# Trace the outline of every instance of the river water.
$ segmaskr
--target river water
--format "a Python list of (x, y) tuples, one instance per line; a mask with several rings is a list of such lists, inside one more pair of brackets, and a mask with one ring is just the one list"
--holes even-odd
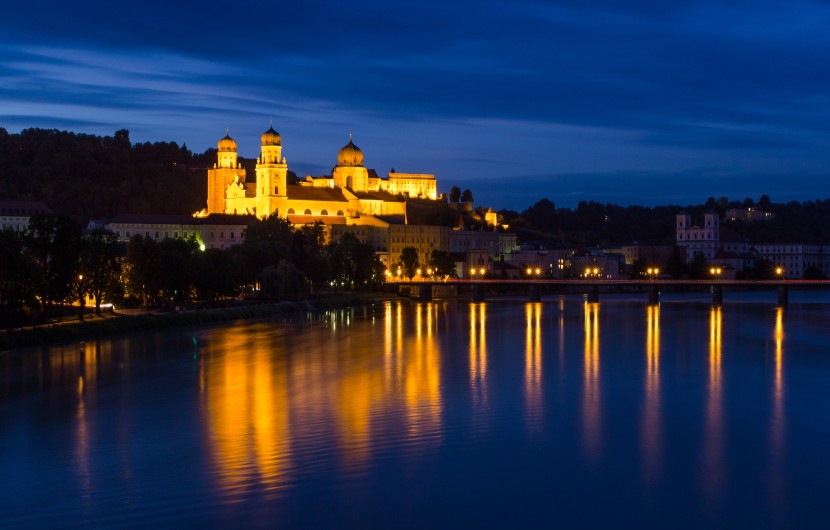
[(823, 528), (830, 498), (830, 339), (830, 303), (810, 294), (782, 309), (756, 295), (745, 295), (714, 309), (702, 298), (666, 298), (656, 307), (638, 299), (611, 298), (595, 304), (572, 297), (533, 303), (510, 299), (471, 304), (464, 301), (394, 302), (283, 321), (236, 322), (209, 328), (170, 331), (0, 354), (0, 528), (75, 527), (484, 528)]

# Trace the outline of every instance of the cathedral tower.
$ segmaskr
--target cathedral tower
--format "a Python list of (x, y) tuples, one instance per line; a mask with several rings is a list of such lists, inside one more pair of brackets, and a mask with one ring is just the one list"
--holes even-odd
[(349, 139), (349, 143), (338, 151), (338, 162), (332, 173), (334, 185), (347, 188), (354, 192), (364, 192), (368, 191), (369, 184), (368, 172), (364, 165), (364, 157), (362, 152), (352, 141), (352, 135), (350, 132)]
[(208, 169), (208, 184), (207, 213), (224, 213), (226, 209), (225, 193), (230, 183), (239, 182), (244, 184), (246, 175), (238, 162), (237, 149), (237, 144), (226, 132), (226, 136), (219, 140), (217, 147), (217, 162), (212, 169)]
[(284, 217), (284, 207), (287, 197), (287, 164), (281, 153), (281, 136), (271, 126), (261, 137), (261, 153), (256, 168), (256, 206), (257, 215), (261, 217), (276, 213)]

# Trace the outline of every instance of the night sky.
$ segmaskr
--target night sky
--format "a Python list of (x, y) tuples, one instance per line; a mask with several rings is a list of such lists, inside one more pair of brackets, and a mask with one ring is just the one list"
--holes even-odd
[(472, 189), (478, 204), (522, 209), (546, 196), (560, 206), (573, 206), (581, 200), (650, 205), (701, 203), (711, 196), (741, 200), (767, 193), (775, 201), (830, 198), (830, 4), (817, 0), (639, 1), (628, 7), (618, 0), (530, 1), (300, 1), (295, 2), (205, 1), (188, 5), (173, 1), (115, 2), (8, 2), (0, 19), (0, 126), (12, 132), (35, 126), (110, 135), (120, 128), (130, 129), (132, 141), (177, 141), (198, 152), (214, 146), (229, 128), (243, 157), (257, 156), (260, 135), (273, 117), (290, 168), (301, 175), (329, 173), (351, 130), (371, 169), (435, 173), (442, 193), (454, 184)]

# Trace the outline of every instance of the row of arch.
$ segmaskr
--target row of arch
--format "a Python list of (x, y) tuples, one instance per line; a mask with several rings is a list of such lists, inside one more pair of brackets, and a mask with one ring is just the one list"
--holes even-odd
[[(309, 209), (305, 209), (302, 215), (308, 216), (313, 215), (312, 211)], [(287, 210), (287, 215), (296, 215), (295, 209), (291, 208)], [(320, 210), (320, 216), (326, 216), (330, 215), (326, 209)], [(338, 210), (335, 215), (338, 216), (344, 216), (344, 212), (342, 210)]]

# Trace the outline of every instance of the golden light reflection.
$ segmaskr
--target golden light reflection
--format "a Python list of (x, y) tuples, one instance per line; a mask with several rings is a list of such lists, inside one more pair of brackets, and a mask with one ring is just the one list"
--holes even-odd
[(584, 329), (585, 333), (584, 350), (584, 370), (582, 411), (583, 417), (583, 443), (589, 457), (596, 462), (600, 455), (602, 433), (601, 432), (602, 412), (601, 407), (600, 384), (599, 331), (600, 303), (585, 303)]
[(203, 374), (209, 433), (220, 487), (231, 497), (241, 496), (250, 487), (259, 487), (269, 492), (281, 489), (286, 481), (291, 458), (289, 419), (290, 405), (287, 394), (287, 376), (284, 367), (275, 364), (264, 341), (252, 340), (246, 335), (230, 333), (223, 334), (215, 348), (221, 353), (204, 361)]
[(774, 338), (774, 367), (773, 404), (770, 428), (771, 480), (772, 495), (776, 508), (779, 508), (784, 496), (783, 468), (785, 457), (785, 427), (786, 429), (784, 410), (783, 354), (784, 330), (783, 314), (785, 310), (781, 307), (776, 307)]
[(542, 404), (542, 389), (541, 385), (542, 375), (542, 350), (541, 327), (541, 317), (542, 303), (537, 303), (525, 304), (526, 321), (525, 370), (525, 387), (526, 417), (529, 427), (539, 427), (541, 418)]
[(469, 366), (470, 385), (473, 402), (476, 406), (487, 402), (487, 358), (486, 327), (487, 305), (483, 303), (472, 303), (470, 307), (470, 329)]
[(641, 425), (642, 431), (641, 435), (643, 459), (643, 477), (648, 482), (654, 482), (659, 474), (662, 460), (660, 380), (660, 305), (655, 305), (647, 305), (646, 350), (645, 401)]
[[(442, 406), (440, 394), (440, 348), (431, 329), (424, 329), (421, 311), (431, 314), (436, 309), (434, 303), (416, 305), (416, 331), (414, 339), (410, 342), (411, 346), (404, 349), (404, 378), (403, 385), (407, 408), (406, 413), (408, 432), (412, 437), (420, 439), (438, 437), (440, 433)], [(433, 321), (427, 316), (428, 324)]]
[(774, 335), (775, 348), (774, 379), (772, 432), (773, 438), (773, 454), (777, 456), (782, 456), (783, 444), (784, 413), (783, 409), (784, 387), (782, 375), (783, 361), (783, 344), (784, 338), (783, 315), (783, 307), (776, 307), (776, 313)]
[(717, 497), (722, 488), (723, 417), (721, 358), (722, 354), (722, 312), (720, 306), (713, 306), (710, 310), (710, 322), (708, 398), (706, 416), (706, 426), (704, 442), (704, 480), (706, 489), (710, 496)]

